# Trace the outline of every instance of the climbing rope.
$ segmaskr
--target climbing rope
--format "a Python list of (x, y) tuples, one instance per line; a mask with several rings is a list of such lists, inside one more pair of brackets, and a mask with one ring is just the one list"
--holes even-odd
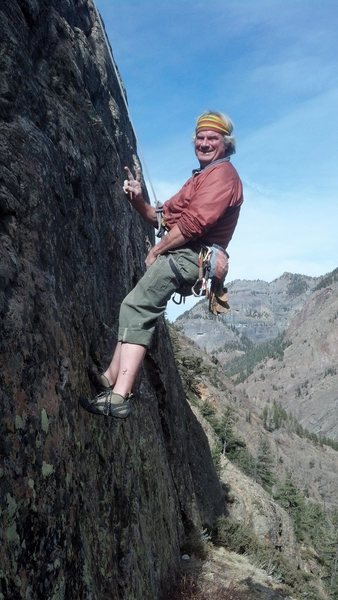
[(97, 8), (95, 0), (92, 0), (95, 11), (101, 30), (105, 43), (113, 68), (119, 87), (121, 95), (136, 141), (140, 156), (142, 156), (142, 161), (143, 166), (154, 200), (155, 204), (155, 208), (159, 208), (159, 202), (157, 198), (147, 165), (145, 160), (140, 149), (141, 148), (133, 123), (127, 101), (124, 89), (123, 88), (121, 78), (119, 73), (114, 59), (112, 53), (106, 32), (103, 23), (101, 16)]

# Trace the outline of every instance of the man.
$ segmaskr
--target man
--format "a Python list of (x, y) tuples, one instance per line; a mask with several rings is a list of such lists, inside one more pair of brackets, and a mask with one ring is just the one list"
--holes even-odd
[[(151, 340), (158, 317), (164, 313), (168, 301), (174, 292), (182, 288), (182, 283), (191, 288), (199, 276), (198, 259), (201, 248), (216, 244), (226, 249), (235, 229), (243, 200), (241, 180), (230, 162), (230, 155), (235, 152), (235, 142), (232, 135), (233, 126), (229, 118), (217, 112), (210, 111), (201, 115), (197, 120), (194, 139), (195, 151), (200, 167), (184, 185), (180, 191), (163, 205), (163, 222), (167, 232), (149, 252), (145, 261), (147, 270), (135, 287), (127, 296), (121, 304), (119, 320), (118, 342), (111, 363), (103, 375), (97, 377), (103, 391), (91, 401), (81, 398), (80, 403), (88, 412), (121, 418), (127, 417), (131, 410), (131, 391)], [(123, 188), (133, 206), (145, 220), (156, 227), (158, 223), (156, 209), (143, 200), (140, 173), (134, 178), (130, 170), (126, 168), (128, 178), (124, 183)]]

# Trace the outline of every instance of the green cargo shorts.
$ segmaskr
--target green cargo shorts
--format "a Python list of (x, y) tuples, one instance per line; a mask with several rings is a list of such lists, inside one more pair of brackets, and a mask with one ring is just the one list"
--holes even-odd
[(120, 308), (118, 337), (119, 341), (142, 345), (148, 347), (158, 318), (164, 313), (170, 297), (176, 292), (182, 292), (186, 295), (191, 294), (191, 288), (198, 277), (198, 257), (201, 245), (192, 246), (170, 251), (164, 255), (158, 256), (156, 260), (148, 269), (133, 289), (123, 301)]

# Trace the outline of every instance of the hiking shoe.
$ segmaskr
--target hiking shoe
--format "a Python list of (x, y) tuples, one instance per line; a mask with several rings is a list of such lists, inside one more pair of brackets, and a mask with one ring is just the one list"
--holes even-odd
[(131, 402), (132, 394), (129, 394), (125, 397), (112, 391), (111, 389), (107, 389), (99, 394), (91, 400), (89, 400), (81, 396), (79, 402), (82, 407), (89, 412), (100, 415), (116, 417), (117, 418), (124, 418), (128, 417), (132, 409)]

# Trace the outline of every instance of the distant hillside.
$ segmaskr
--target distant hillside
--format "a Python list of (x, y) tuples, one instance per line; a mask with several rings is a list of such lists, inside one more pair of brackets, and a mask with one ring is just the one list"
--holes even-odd
[[(231, 312), (224, 317), (214, 317), (208, 313), (206, 299), (179, 318), (171, 330), (176, 359), (188, 399), (194, 412), (207, 434), (216, 466), (227, 493), (229, 516), (212, 535), (216, 545), (224, 545), (230, 555), (214, 556), (203, 568), (202, 584), (208, 585), (211, 576), (228, 585), (230, 579), (249, 599), (248, 590), (240, 584), (248, 581), (239, 555), (245, 553), (251, 565), (263, 565), (263, 571), (270, 576), (272, 585), (281, 584), (277, 595), (269, 589), (263, 576), (259, 598), (286, 598), (314, 600), (338, 598), (337, 548), (338, 536), (338, 269), (322, 277), (314, 278), (286, 273), (271, 283), (259, 281), (234, 281), (229, 286)], [(220, 563), (222, 572), (214, 573), (212, 565)], [(258, 575), (255, 571), (253, 578), (257, 589)]]
[(224, 317), (211, 317), (207, 311), (207, 302), (203, 301), (176, 321), (177, 328), (218, 360), (223, 366), (225, 371), (256, 406), (269, 411), (274, 403), (279, 403), (282, 408), (295, 417), (302, 427), (320, 436), (338, 441), (338, 268), (331, 273), (316, 278), (286, 273), (271, 283), (259, 281), (235, 281), (229, 284), (231, 311)]
[[(223, 367), (216, 358), (206, 353), (172, 326), (170, 330), (176, 359), (187, 397), (196, 416), (207, 434), (216, 466), (227, 493), (229, 516), (214, 533), (214, 542), (235, 553), (228, 557), (229, 561), (215, 557), (222, 567), (222, 573), (215, 575), (216, 581), (231, 580), (236, 586), (246, 581), (240, 555), (245, 554), (253, 565), (260, 565), (270, 577), (271, 586), (279, 582), (279, 596), (269, 592), (264, 581), (259, 598), (283, 598), (304, 599), (318, 600), (322, 598), (337, 600), (338, 578), (335, 569), (335, 545), (338, 541), (336, 523), (338, 516), (338, 451), (322, 443), (276, 403), (262, 404), (252, 397), (246, 381), (239, 385), (225, 376)], [(210, 559), (204, 569), (204, 583), (209, 581), (213, 563)], [(243, 598), (250, 598), (247, 587), (245, 593)], [(257, 587), (257, 572), (253, 576)]]
[[(268, 355), (257, 364), (246, 379), (242, 370), (240, 389), (244, 390), (254, 403), (262, 407), (271, 406), (273, 402), (277, 402), (285, 409), (294, 415), (302, 426), (315, 433), (338, 441), (338, 283), (334, 282), (327, 287), (317, 289), (307, 300), (302, 308), (292, 318), (284, 336), (282, 353), (278, 356)], [(233, 368), (233, 372), (240, 369)]]
[(175, 325), (186, 335), (201, 347), (209, 352), (227, 350), (232, 354), (235, 351), (244, 351), (248, 346), (266, 341), (274, 338), (286, 328), (293, 314), (302, 307), (307, 298), (320, 283), (322, 278), (315, 278), (297, 274), (285, 273), (280, 277), (270, 283), (260, 280), (236, 280), (228, 284), (229, 299), (231, 310), (224, 316), (220, 316), (216, 318), (208, 313), (208, 302), (204, 299), (176, 320)]

